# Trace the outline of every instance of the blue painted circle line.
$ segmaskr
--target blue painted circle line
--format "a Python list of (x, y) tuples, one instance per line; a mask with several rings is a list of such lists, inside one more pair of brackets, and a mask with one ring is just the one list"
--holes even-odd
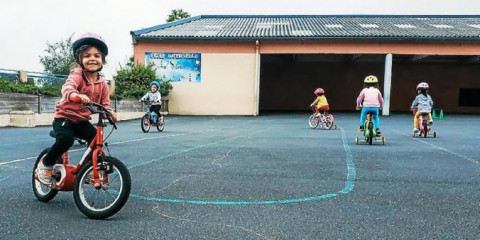
[[(355, 167), (353, 161), (353, 156), (349, 147), (345, 132), (343, 128), (341, 128), (343, 145), (346, 155), (347, 175), (344, 188), (336, 192), (300, 198), (287, 199), (271, 200), (249, 201), (225, 201), (217, 200), (219, 201), (196, 200), (178, 199), (174, 199), (154, 197), (150, 197), (134, 194), (130, 194), (130, 197), (147, 201), (162, 202), (172, 203), (193, 204), (216, 205), (257, 205), (280, 204), (297, 203), (302, 202), (315, 201), (333, 198), (338, 196), (347, 194), (353, 190), (355, 181), (356, 172)], [(142, 162), (142, 164), (136, 165), (131, 168), (147, 164)], [(181, 152), (187, 152), (194, 149), (189, 149)], [(193, 148), (197, 149), (201, 147), (199, 147)], [(154, 161), (150, 161), (150, 163)]]

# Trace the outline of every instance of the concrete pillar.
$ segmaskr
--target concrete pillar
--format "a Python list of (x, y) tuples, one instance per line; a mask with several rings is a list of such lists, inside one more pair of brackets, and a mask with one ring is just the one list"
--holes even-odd
[(384, 103), (383, 108), (382, 115), (387, 116), (389, 115), (390, 107), (391, 84), (392, 70), (392, 53), (391, 55), (390, 53), (386, 55), (385, 59), (385, 63), (384, 84), (384, 94), (383, 92)]
[(260, 64), (261, 62), (259, 50), (260, 46), (259, 44), (260, 44), (258, 40), (256, 40), (255, 44), (256, 44), (255, 63), (255, 101), (255, 111), (254, 116), (260, 115), (259, 114), (259, 104), (260, 86)]
[(19, 82), (22, 83), (26, 83), (28, 79), (27, 80), (28, 76), (27, 78), (27, 72), (22, 70), (20, 70), (19, 73)]

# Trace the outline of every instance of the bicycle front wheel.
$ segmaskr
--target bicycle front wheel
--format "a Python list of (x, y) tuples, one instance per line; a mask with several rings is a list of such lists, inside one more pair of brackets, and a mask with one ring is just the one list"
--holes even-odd
[(156, 126), (158, 131), (161, 132), (164, 130), (165, 124), (164, 120), (160, 121), (157, 125), (158, 126)]
[(315, 128), (319, 125), (319, 121), (317, 117), (316, 118), (315, 114), (312, 114), (309, 118), (309, 125), (311, 128)]
[(93, 172), (93, 166), (91, 162), (81, 168), (75, 180), (74, 191), (74, 198), (77, 208), (88, 217), (94, 219), (104, 219), (114, 215), (123, 207), (128, 200), (131, 188), (131, 178), (127, 167), (119, 160), (113, 157), (107, 157), (109, 156), (103, 158), (103, 160), (99, 160), (98, 166), (99, 170), (100, 186), (96, 187), (94, 185)]
[(143, 132), (147, 133), (150, 129), (151, 125), (150, 122), (150, 118), (148, 114), (146, 114), (142, 117), (141, 122), (141, 127)]

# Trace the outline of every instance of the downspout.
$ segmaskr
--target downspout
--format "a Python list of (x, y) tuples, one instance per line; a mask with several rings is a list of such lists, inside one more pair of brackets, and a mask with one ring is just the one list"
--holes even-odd
[(384, 103), (383, 108), (382, 115), (387, 116), (389, 115), (390, 107), (390, 99), (391, 87), (392, 67), (392, 53), (391, 55), (390, 53), (386, 55), (385, 59), (385, 63), (384, 84)]
[(255, 57), (255, 101), (254, 99), (255, 109), (254, 116), (258, 116), (259, 114), (259, 105), (260, 85), (260, 59), (259, 48), (260, 48), (258, 39), (257, 41), (256, 39), (255, 46), (256, 44)]

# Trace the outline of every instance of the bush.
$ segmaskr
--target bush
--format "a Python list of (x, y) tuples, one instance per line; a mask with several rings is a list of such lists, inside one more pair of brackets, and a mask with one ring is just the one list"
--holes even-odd
[(7, 80), (0, 78), (0, 92), (11, 93), (21, 93), (38, 95), (53, 96), (61, 96), (61, 89), (57, 87), (46, 84), (41, 87), (37, 87), (32, 83), (13, 83)]
[(139, 64), (134, 66), (126, 64), (128, 66), (121, 68), (118, 72), (117, 70), (117, 75), (113, 77), (116, 85), (114, 97), (120, 98), (135, 98), (139, 99), (145, 94), (150, 91), (150, 83), (154, 80), (160, 81), (160, 92), (162, 96), (168, 96), (173, 88), (172, 84), (170, 82), (166, 82), (156, 78), (155, 70), (152, 69), (152, 66), (147, 66)]
[(173, 88), (173, 86), (170, 81), (167, 81), (159, 80), (161, 88), (160, 86), (160, 92), (163, 97), (164, 97), (168, 96), (171, 91)]

